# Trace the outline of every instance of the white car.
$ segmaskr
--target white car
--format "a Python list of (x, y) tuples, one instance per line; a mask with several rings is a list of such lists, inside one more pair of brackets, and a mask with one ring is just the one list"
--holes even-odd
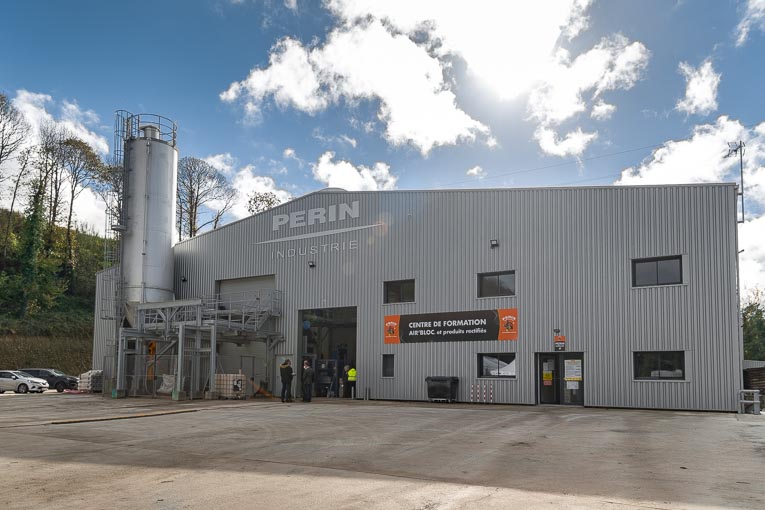
[(6, 391), (13, 391), (16, 393), (22, 393), (33, 392), (42, 393), (50, 388), (47, 381), (43, 379), (35, 377), (20, 371), (12, 371), (6, 370), (0, 372), (0, 394)]

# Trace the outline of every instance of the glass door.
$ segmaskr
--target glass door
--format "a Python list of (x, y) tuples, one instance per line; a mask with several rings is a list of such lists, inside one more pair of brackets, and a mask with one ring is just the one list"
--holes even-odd
[(538, 358), (539, 362), (538, 366), (539, 404), (560, 404), (559, 382), (558, 357), (556, 354), (539, 354)]
[(562, 369), (562, 376), (560, 382), (561, 386), (562, 404), (573, 405), (584, 405), (584, 378), (583, 355), (580, 353), (561, 353), (559, 356), (559, 364)]
[(538, 378), (539, 404), (584, 405), (584, 366), (582, 353), (539, 353), (537, 370)]

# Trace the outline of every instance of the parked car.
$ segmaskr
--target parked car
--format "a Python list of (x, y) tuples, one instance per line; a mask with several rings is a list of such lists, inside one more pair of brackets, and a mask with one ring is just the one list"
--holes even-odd
[(47, 381), (50, 388), (54, 388), (60, 393), (67, 389), (78, 389), (79, 380), (77, 377), (71, 376), (54, 369), (32, 368), (24, 368), (20, 370), (33, 376)]
[(21, 371), (0, 371), (0, 393), (7, 391), (13, 391), (17, 393), (22, 393), (33, 392), (42, 393), (50, 388), (47, 381), (43, 379), (34, 377)]

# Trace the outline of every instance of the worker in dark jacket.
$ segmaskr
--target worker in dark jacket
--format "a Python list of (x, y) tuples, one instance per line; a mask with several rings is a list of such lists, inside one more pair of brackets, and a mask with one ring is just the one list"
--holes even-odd
[(302, 385), (303, 383), (303, 402), (311, 402), (312, 394), (313, 390), (314, 374), (314, 370), (312, 369), (309, 361), (305, 360), (303, 364)]
[(291, 361), (288, 357), (280, 366), (280, 373), (282, 385), (281, 396), (281, 402), (292, 402), (291, 386), (294, 373), (291, 365)]

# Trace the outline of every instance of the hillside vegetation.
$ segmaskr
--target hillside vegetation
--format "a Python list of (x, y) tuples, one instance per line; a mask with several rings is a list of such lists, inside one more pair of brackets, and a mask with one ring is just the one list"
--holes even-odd
[(52, 367), (77, 376), (91, 367), (95, 290), (95, 273), (103, 267), (104, 239), (91, 233), (75, 230), (71, 235), (73, 247), (71, 260), (66, 257), (66, 229), (58, 226), (49, 229), (50, 243), (43, 241), (35, 262), (29, 260), (29, 244), (30, 227), (26, 218), (20, 214), (0, 209), (0, 233), (5, 233), (10, 226), (7, 245), (0, 245), (0, 357), (0, 369), (13, 369), (27, 367)]

